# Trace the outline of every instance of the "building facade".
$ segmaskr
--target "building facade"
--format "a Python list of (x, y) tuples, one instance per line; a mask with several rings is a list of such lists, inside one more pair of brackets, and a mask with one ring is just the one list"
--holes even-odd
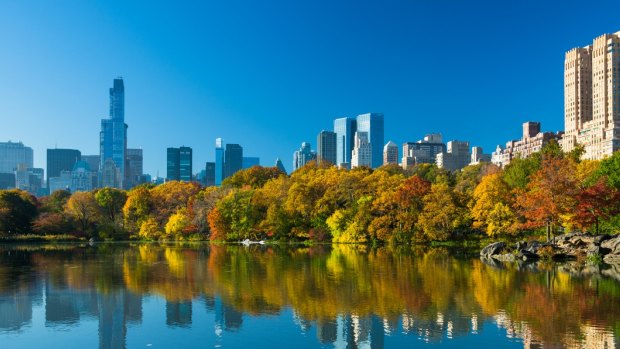
[(143, 167), (143, 149), (132, 149), (128, 148), (126, 155), (126, 183), (125, 188), (130, 189), (142, 183)]
[(320, 164), (324, 163), (332, 165), (336, 165), (337, 161), (337, 134), (334, 132), (324, 130), (319, 133), (317, 137), (317, 162)]
[(193, 152), (191, 147), (183, 146), (179, 148), (179, 180), (184, 181), (193, 181)]
[(486, 163), (491, 162), (491, 154), (484, 154), (483, 152), (483, 148), (478, 146), (474, 146), (471, 150), (471, 158), (470, 165), (476, 165), (482, 163)]
[(334, 120), (334, 133), (336, 133), (336, 163), (339, 165), (343, 163), (350, 163), (352, 151), (354, 144), (354, 135), (357, 128), (357, 122), (354, 118), (344, 117)]
[(238, 144), (226, 144), (224, 155), (224, 179), (229, 177), (233, 175), (237, 172), (243, 169), (243, 148)]
[(223, 142), (222, 138), (216, 138), (215, 151), (215, 185), (221, 185), (223, 179), (224, 169), (224, 151)]
[(436, 163), (439, 168), (443, 168), (450, 171), (455, 171), (460, 170), (465, 167), (470, 163), (471, 159), (471, 155), (469, 149), (469, 142), (465, 141), (460, 141), (454, 140), (447, 143), (447, 148), (446, 152), (442, 153), (436, 155)]
[(51, 177), (58, 177), (62, 171), (68, 171), (72, 170), (77, 161), (81, 161), (81, 153), (79, 150), (71, 149), (47, 149), (47, 181)]
[(214, 186), (215, 184), (215, 175), (216, 167), (215, 162), (206, 162), (205, 169), (205, 174), (203, 184), (206, 186)]
[(12, 142), (0, 142), (0, 173), (9, 173), (13, 174), (17, 169), (18, 165), (23, 164), (27, 168), (33, 168), (33, 152), (32, 148), (26, 146), (21, 142)]
[(287, 172), (283, 164), (283, 163), (280, 158), (277, 158), (274, 167), (275, 167), (279, 169), (284, 173), (286, 174)]
[(505, 148), (498, 146), (491, 156), (491, 162), (500, 167), (504, 167), (510, 163), (512, 159), (519, 157), (520, 158), (529, 158), (533, 153), (538, 152), (548, 143), (552, 141), (562, 142), (563, 137), (563, 133), (542, 132), (540, 122), (527, 122), (522, 125), (522, 137), (518, 140), (512, 140), (507, 142)]
[(569, 152), (579, 144), (584, 146), (583, 158), (595, 160), (602, 159), (612, 154), (620, 148), (620, 31), (613, 34), (604, 34), (594, 39), (591, 45), (581, 48), (575, 48), (565, 53), (564, 72), (564, 105), (565, 133), (561, 143), (564, 151)]
[(398, 147), (394, 142), (390, 141), (384, 146), (383, 153), (383, 165), (398, 164)]
[(442, 141), (442, 136), (439, 134), (428, 134), (423, 139), (416, 142), (407, 142), (402, 145), (403, 153), (401, 165), (404, 169), (411, 169), (415, 164), (430, 163), (435, 163), (437, 154), (446, 153), (446, 145)]
[(373, 155), (372, 150), (372, 145), (369, 141), (368, 133), (359, 131), (355, 133), (355, 145), (352, 152), (351, 163), (351, 168), (363, 167), (362, 166), (371, 168), (373, 163), (372, 159)]
[(167, 148), (167, 167), (166, 180), (169, 181), (176, 180), (180, 180), (180, 153), (179, 148), (169, 147), (171, 148)]
[[(376, 168), (382, 165), (384, 138), (384, 115), (381, 113), (368, 113), (357, 116), (357, 131), (367, 133), (368, 142), (370, 143), (372, 156), (371, 157), (371, 167)], [(353, 161), (351, 161), (352, 165), (353, 168)]]
[[(127, 146), (127, 126), (124, 120), (124, 83), (122, 78), (116, 78), (113, 82), (113, 86), (109, 91), (109, 118), (101, 120), (100, 145), (100, 166), (99, 171), (103, 172), (105, 166), (106, 176), (100, 175), (101, 179), (106, 178), (105, 184), (102, 182), (102, 186), (108, 186), (106, 184), (115, 183), (115, 188), (124, 189), (126, 152)], [(109, 178), (112, 173), (112, 165), (106, 162), (111, 159), (113, 161), (115, 180)]]
[(316, 153), (311, 148), (311, 144), (307, 142), (303, 142), (300, 149), (294, 152), (293, 157), (293, 171), (295, 171), (303, 166), (307, 163), (313, 160), (316, 160)]

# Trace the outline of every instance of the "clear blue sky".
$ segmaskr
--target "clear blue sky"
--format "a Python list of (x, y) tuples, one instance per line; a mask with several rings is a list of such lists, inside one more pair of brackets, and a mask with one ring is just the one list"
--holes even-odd
[(214, 158), (214, 139), (221, 136), (227, 143), (241, 143), (247, 156), (260, 156), (262, 165), (272, 165), (279, 156), (290, 172), (293, 152), (306, 140), (315, 147), (317, 133), (322, 129), (331, 129), (333, 118), (369, 112), (384, 112), (386, 138), (399, 144), (420, 139), (425, 133), (441, 132), (445, 139), (467, 140), (491, 152), (496, 145), (520, 137), (522, 121), (541, 121), (544, 130), (563, 130), (563, 53), (573, 47), (587, 45), (600, 34), (620, 31), (620, 1), (565, 1), (561, 4), (549, 1), (233, 1), (62, 1), (0, 0), (0, 141), (22, 141), (35, 150), (35, 166), (45, 168), (45, 149), (55, 147), (80, 149), (83, 154), (98, 154), (100, 119), (108, 115), (108, 90), (115, 76), (124, 76), (129, 147), (143, 147), (145, 173), (165, 175), (166, 147), (186, 145), (194, 148), (194, 172)]

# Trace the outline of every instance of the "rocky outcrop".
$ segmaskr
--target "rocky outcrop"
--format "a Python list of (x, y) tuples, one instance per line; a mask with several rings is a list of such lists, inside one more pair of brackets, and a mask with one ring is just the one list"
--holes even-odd
[(598, 259), (610, 264), (620, 264), (620, 235), (594, 235), (587, 233), (568, 233), (554, 238), (550, 243), (535, 241), (521, 241), (512, 246), (508, 246), (503, 242), (492, 243), (481, 250), (480, 254), (481, 258), (489, 260), (493, 259), (506, 262), (523, 261), (535, 261), (539, 259), (551, 259), (555, 261), (563, 261), (579, 259)]

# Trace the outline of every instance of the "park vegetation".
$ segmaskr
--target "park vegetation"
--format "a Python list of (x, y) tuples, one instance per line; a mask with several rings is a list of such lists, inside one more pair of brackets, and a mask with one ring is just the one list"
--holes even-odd
[(246, 239), (254, 240), (359, 243), (390, 243), (405, 244), (422, 242), (459, 240), (482, 236), (511, 239), (540, 234), (548, 227), (555, 231), (589, 231), (599, 233), (617, 233), (620, 229), (620, 152), (600, 161), (580, 160), (583, 150), (579, 148), (570, 153), (563, 153), (557, 143), (551, 142), (541, 151), (526, 159), (515, 158), (503, 170), (490, 163), (469, 166), (460, 171), (451, 173), (432, 164), (420, 164), (407, 171), (394, 165), (373, 170), (366, 168), (345, 170), (312, 162), (288, 176), (276, 168), (252, 167), (227, 178), (220, 187), (204, 187), (197, 183), (172, 181), (156, 186), (147, 183), (127, 191), (109, 188), (86, 192), (58, 191), (39, 199), (19, 190), (0, 190), (0, 233), (7, 237), (23, 234), (53, 235), (70, 234), (77, 237), (101, 239), (240, 241)]

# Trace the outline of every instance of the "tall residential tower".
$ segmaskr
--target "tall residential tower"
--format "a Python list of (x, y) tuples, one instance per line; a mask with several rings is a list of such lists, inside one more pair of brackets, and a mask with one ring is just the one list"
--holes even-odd
[(565, 53), (564, 73), (565, 119), (565, 134), (562, 141), (563, 151), (570, 151), (578, 144), (583, 145), (585, 150), (583, 158), (588, 159), (601, 159), (620, 149), (620, 31), (613, 34), (605, 34), (594, 39), (591, 45), (581, 48), (575, 48)]
[(100, 145), (100, 166), (99, 171), (105, 174), (100, 176), (103, 179), (101, 185), (110, 187), (123, 188), (126, 174), (125, 171), (125, 165), (127, 145), (127, 126), (124, 121), (124, 86), (123, 79), (119, 77), (113, 80), (113, 86), (109, 91), (109, 118), (101, 120)]

